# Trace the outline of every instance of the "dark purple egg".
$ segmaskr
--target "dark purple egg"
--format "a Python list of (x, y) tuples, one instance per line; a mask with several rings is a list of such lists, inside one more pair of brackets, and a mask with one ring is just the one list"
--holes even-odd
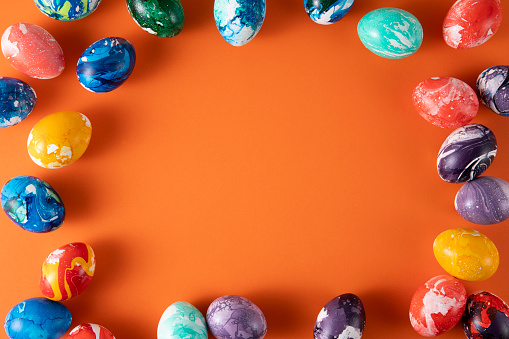
[(362, 335), (365, 326), (366, 318), (364, 307), (360, 298), (353, 294), (348, 293), (337, 296), (325, 305), (320, 312), (315, 323), (314, 334), (314, 339), (360, 339)]
[(264, 337), (267, 330), (267, 326), (265, 318), (262, 312), (254, 303), (247, 299), (236, 295), (227, 295), (214, 300), (208, 308), (206, 315), (207, 323), (212, 334), (219, 339), (260, 339)]
[(470, 339), (509, 339), (509, 309), (506, 303), (494, 294), (483, 291), (472, 294), (468, 297), (466, 309), (461, 320), (465, 335)]
[(496, 156), (497, 150), (497, 142), (495, 136), (489, 128), (480, 124), (470, 124), (461, 127), (453, 131), (447, 138), (442, 145), (438, 154), (437, 161), (437, 167), (438, 173), (443, 180), (453, 183), (463, 183), (474, 179), (483, 173), (490, 165)]
[(509, 116), (509, 67), (505, 65), (496, 65), (485, 70), (478, 76), (476, 84), (476, 89), (482, 103), (495, 113), (504, 116)]

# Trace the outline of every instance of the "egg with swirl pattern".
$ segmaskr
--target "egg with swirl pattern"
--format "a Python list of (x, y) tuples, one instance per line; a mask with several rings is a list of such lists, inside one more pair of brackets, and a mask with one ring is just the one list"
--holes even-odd
[(503, 65), (498, 65), (487, 68), (479, 75), (476, 82), (476, 89), (479, 95), (481, 102), (492, 111), (503, 116), (509, 116), (509, 66)]
[(466, 310), (461, 320), (464, 332), (468, 339), (496, 338), (504, 339), (509, 337), (509, 307), (501, 298), (487, 291), (479, 291), (469, 296), (467, 300)]
[(313, 21), (319, 24), (326, 25), (332, 24), (337, 22), (343, 18), (350, 10), (355, 0), (304, 0), (304, 4), (306, 12)]

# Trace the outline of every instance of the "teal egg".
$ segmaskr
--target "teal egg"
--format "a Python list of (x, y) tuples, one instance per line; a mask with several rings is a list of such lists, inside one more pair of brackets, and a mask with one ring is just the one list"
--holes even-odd
[(359, 38), (366, 48), (375, 54), (390, 59), (398, 59), (408, 57), (417, 51), (422, 43), (423, 37), (423, 30), (421, 24), (415, 16), (408, 12), (397, 8), (381, 8), (370, 12), (363, 17), (359, 22), (357, 28)]
[(191, 304), (183, 301), (179, 301), (174, 303), (167, 308), (163, 314), (159, 322), (157, 332), (157, 339), (208, 339), (208, 332), (205, 318), (199, 310)]

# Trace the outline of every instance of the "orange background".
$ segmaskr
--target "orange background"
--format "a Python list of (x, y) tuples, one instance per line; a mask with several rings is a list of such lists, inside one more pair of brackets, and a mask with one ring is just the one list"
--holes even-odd
[[(460, 217), (454, 209), (454, 197), (461, 185), (446, 183), (436, 173), (436, 157), (441, 144), (452, 131), (431, 125), (418, 115), (411, 104), (411, 92), (419, 82), (433, 76), (454, 76), (474, 86), (476, 78), (486, 67), (507, 63), (509, 26), (505, 20), (496, 35), (484, 45), (468, 50), (454, 50), (443, 42), (440, 26), (453, 0), (357, 0), (346, 17), (332, 26), (321, 26), (308, 19), (301, 0), (267, 0), (267, 16), (259, 34), (244, 47), (231, 47), (219, 34), (213, 18), (213, 0), (182, 0), (186, 19), (182, 34), (168, 40), (145, 33), (131, 18), (123, 0), (104, 0), (92, 15), (76, 22), (60, 22), (42, 15), (31, 0), (1, 2), (0, 31), (17, 22), (32, 22), (48, 30), (63, 47), (67, 67), (59, 77), (49, 80), (34, 80), (14, 70), (3, 56), (0, 60), (0, 75), (19, 78), (29, 83), (39, 96), (35, 109), (21, 124), (0, 130), (2, 149), (1, 184), (18, 175), (34, 175), (50, 183), (64, 199), (67, 215), (63, 227), (49, 234), (32, 234), (14, 225), (5, 215), (0, 217), (0, 267), (0, 314), (3, 318), (17, 302), (42, 295), (38, 288), (41, 263), (52, 250), (76, 240), (90, 244), (97, 255), (96, 277), (80, 296), (64, 303), (74, 315), (71, 328), (85, 322), (102, 324), (119, 338), (155, 338), (159, 318), (171, 303), (182, 300), (192, 303), (204, 314), (214, 298), (233, 293), (251, 299), (265, 314), (268, 325), (267, 339), (312, 338), (313, 326), (320, 309), (333, 297), (346, 292), (356, 293), (364, 303), (367, 319), (363, 339), (420, 338), (408, 321), (408, 306), (415, 290), (431, 277), (446, 273), (435, 260), (431, 246), (436, 236), (448, 228), (467, 227), (479, 230), (493, 240), (500, 251), (500, 267), (493, 277), (483, 282), (465, 283), (468, 293), (486, 289), (509, 302), (507, 283), (509, 268), (508, 221), (492, 226), (473, 225)], [(77, 110), (90, 118), (93, 128), (91, 144), (81, 159), (66, 168), (51, 170), (38, 167), (28, 156), (25, 143), (31, 129), (44, 115), (63, 110)], [(417, 16), (424, 29), (424, 42), (417, 53), (402, 60), (388, 60), (372, 54), (361, 44), (355, 27), (364, 14), (381, 7), (399, 7)], [(107, 94), (88, 93), (78, 82), (75, 74), (78, 57), (92, 43), (109, 35), (127, 38), (135, 47), (138, 61), (130, 78), (119, 88)], [(485, 174), (509, 180), (509, 118), (500, 117), (482, 105), (474, 121), (492, 128), (499, 145), (497, 158)], [(465, 338), (460, 325), (441, 338)]]

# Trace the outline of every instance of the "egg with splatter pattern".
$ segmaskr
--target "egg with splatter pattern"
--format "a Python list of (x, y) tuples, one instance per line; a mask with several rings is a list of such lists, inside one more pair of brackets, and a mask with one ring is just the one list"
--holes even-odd
[(84, 323), (86, 324), (81, 324), (72, 329), (67, 337), (69, 339), (116, 339), (113, 335), (109, 330), (104, 327), (100, 325), (89, 323)]
[(197, 308), (188, 302), (180, 301), (172, 304), (166, 309), (160, 319), (157, 330), (157, 339), (179, 339), (183, 338), (196, 339), (208, 339), (208, 332), (205, 318)]
[(483, 291), (471, 294), (468, 298), (465, 312), (461, 320), (466, 337), (470, 339), (504, 339), (509, 338), (509, 307), (501, 298), (489, 292)]
[(36, 93), (30, 85), (23, 81), (15, 78), (5, 77), (0, 77), (0, 128), (16, 125), (26, 118), (33, 110), (37, 100)]

